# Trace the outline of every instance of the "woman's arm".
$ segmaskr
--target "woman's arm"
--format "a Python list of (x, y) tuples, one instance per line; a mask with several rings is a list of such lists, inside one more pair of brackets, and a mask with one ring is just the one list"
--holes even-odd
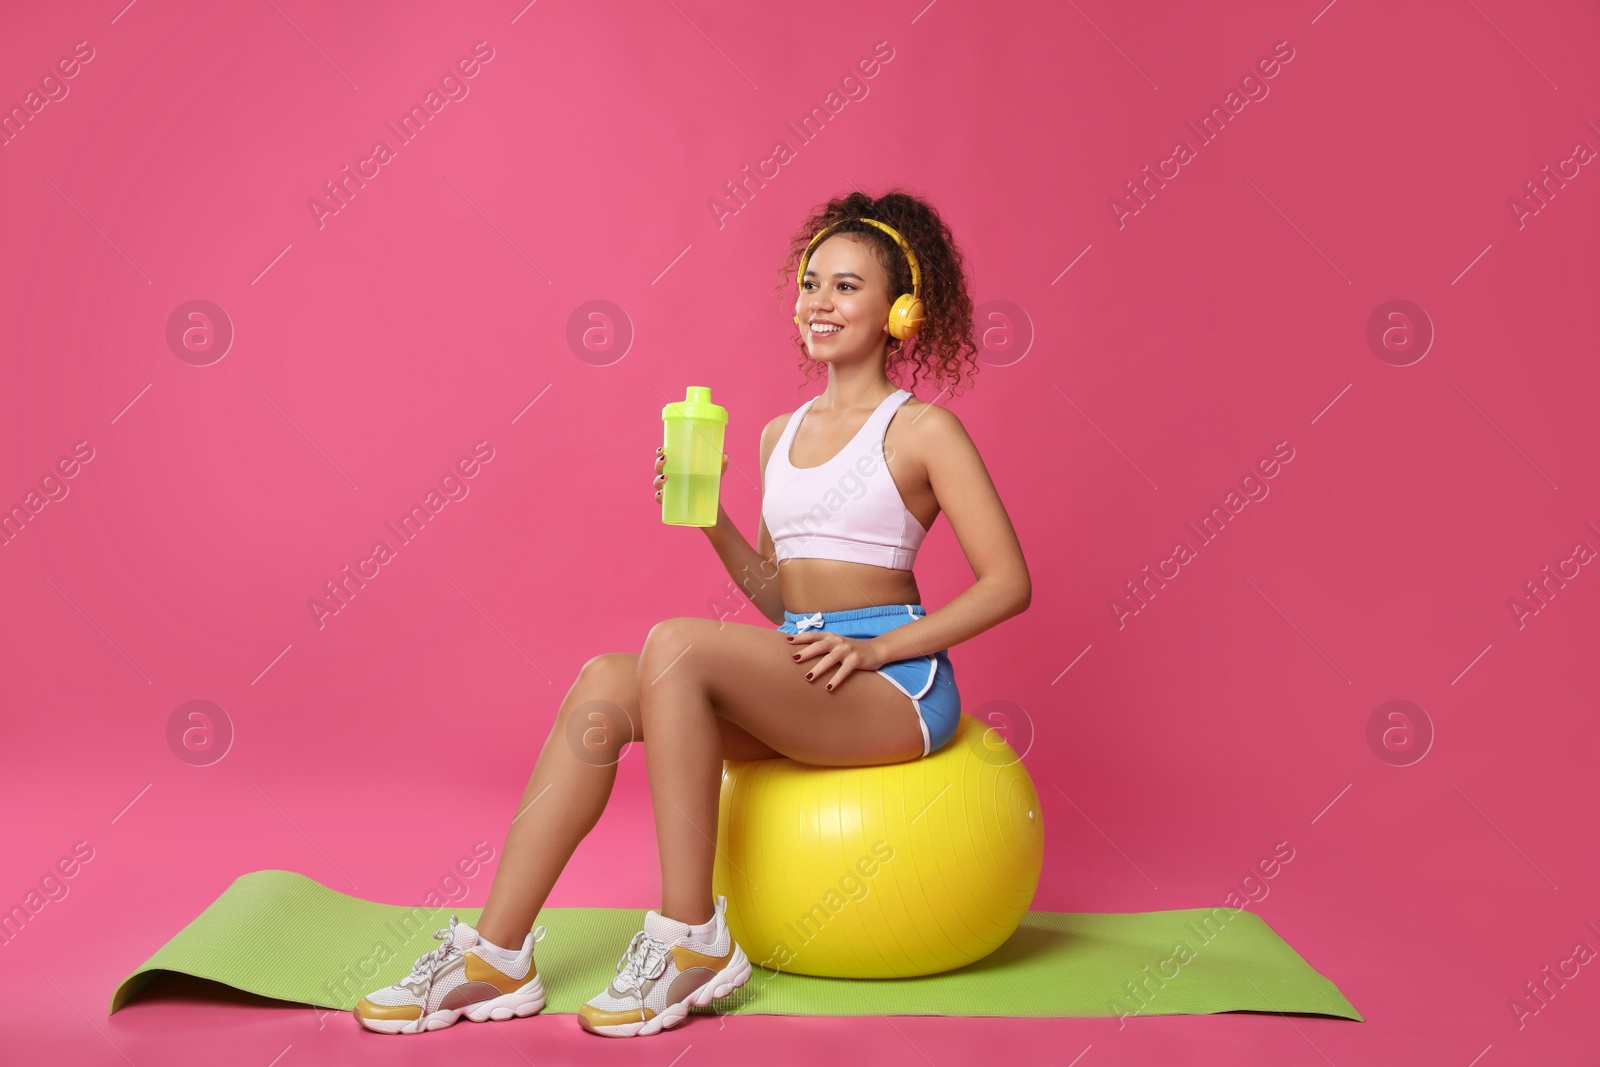
[(910, 443), (923, 460), (932, 489), (973, 570), (976, 581), (946, 605), (916, 621), (900, 626), (868, 642), (869, 647), (882, 658), (878, 665), (948, 649), (1027, 609), (1031, 600), (1031, 582), (1017, 536), (980, 455), (958, 418), (946, 408), (931, 404), (912, 424), (914, 436)]
[[(763, 518), (759, 522), (758, 541), (759, 549), (751, 547), (719, 503), (717, 525), (705, 529), (709, 540), (731, 578), (763, 616), (776, 624), (782, 623), (784, 610), (779, 582), (779, 573), (775, 550)], [(785, 416), (778, 416), (763, 429), (760, 445), (760, 469), (762, 473), (762, 491), (764, 495), (764, 475), (768, 457), (781, 431)]]

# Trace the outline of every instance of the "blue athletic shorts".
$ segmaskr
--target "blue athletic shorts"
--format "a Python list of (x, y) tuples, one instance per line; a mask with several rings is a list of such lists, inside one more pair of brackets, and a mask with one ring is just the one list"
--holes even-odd
[[(959, 724), (960, 700), (951, 662), (945, 649), (933, 654), (898, 660), (876, 670), (910, 698), (919, 718), (923, 741), (923, 757), (942, 748), (953, 738)], [(867, 639), (879, 636), (927, 614), (922, 605), (901, 604), (868, 607), (807, 615), (785, 611), (785, 621), (776, 629), (787, 634), (823, 630), (852, 638)]]

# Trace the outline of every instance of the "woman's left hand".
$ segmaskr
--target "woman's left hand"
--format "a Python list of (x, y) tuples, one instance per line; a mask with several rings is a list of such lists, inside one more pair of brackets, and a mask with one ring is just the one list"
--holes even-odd
[(807, 631), (787, 636), (789, 641), (800, 647), (793, 657), (807, 670), (806, 681), (819, 680), (824, 672), (834, 667), (839, 669), (826, 684), (827, 691), (832, 692), (854, 670), (875, 670), (887, 662), (870, 639), (851, 638), (827, 631)]

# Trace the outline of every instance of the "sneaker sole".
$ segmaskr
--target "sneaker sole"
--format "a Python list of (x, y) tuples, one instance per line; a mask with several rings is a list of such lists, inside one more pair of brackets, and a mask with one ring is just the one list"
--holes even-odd
[(442, 1029), (452, 1025), (464, 1017), (473, 1022), (505, 1021), (531, 1016), (543, 1010), (546, 1000), (540, 979), (536, 976), (534, 980), (517, 991), (456, 1009), (443, 1009), (413, 1020), (369, 1020), (358, 1015), (357, 1019), (364, 1028), (380, 1034), (412, 1034)]
[(752, 972), (751, 965), (740, 947), (735, 943), (731, 960), (725, 968), (683, 1000), (667, 1007), (647, 1021), (635, 1023), (593, 1026), (580, 1014), (577, 1019), (584, 1030), (608, 1037), (650, 1036), (677, 1025), (688, 1016), (690, 1006), (707, 1006), (714, 1000), (729, 995), (748, 981)]

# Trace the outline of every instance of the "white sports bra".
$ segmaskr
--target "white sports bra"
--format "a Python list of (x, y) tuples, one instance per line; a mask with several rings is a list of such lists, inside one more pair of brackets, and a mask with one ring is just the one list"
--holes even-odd
[(900, 388), (881, 402), (854, 437), (831, 459), (817, 467), (797, 468), (790, 463), (790, 448), (800, 423), (816, 398), (809, 400), (794, 412), (771, 453), (764, 474), (762, 514), (774, 544), (777, 559), (822, 558), (910, 570), (927, 531), (907, 509), (884, 460), (884, 441), (888, 424), (899, 407), (914, 394)]

